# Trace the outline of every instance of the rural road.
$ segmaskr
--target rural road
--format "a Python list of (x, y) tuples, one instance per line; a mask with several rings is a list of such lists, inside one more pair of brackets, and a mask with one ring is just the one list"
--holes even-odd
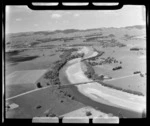
[[(76, 86), (81, 93), (86, 96), (95, 101), (100, 102), (101, 102), (100, 97), (104, 99), (108, 102), (112, 104), (113, 105), (128, 109), (129, 110), (135, 111), (138, 112), (142, 112), (146, 107), (146, 97), (144, 96), (140, 96), (131, 94), (121, 91), (113, 89), (106, 87), (103, 86), (96, 82), (92, 82), (94, 83), (90, 83), (82, 85), (76, 85)], [(82, 83), (90, 81), (84, 74), (81, 68), (81, 64), (80, 64), (81, 59), (78, 58), (77, 60), (74, 59), (70, 66), (66, 69), (66, 74), (70, 83), (74, 84), (77, 83)], [(82, 51), (83, 53), (85, 49), (86, 58), (92, 57), (90, 56), (91, 55), (87, 56), (87, 49), (83, 48)], [(130, 76), (126, 76), (126, 77), (116, 78), (114, 79), (119, 79), (128, 77)], [(92, 54), (91, 54), (92, 56), (94, 55)]]
[(138, 74), (133, 74), (131, 75), (120, 77), (107, 80), (102, 81), (104, 82), (113, 81), (113, 80), (117, 80), (130, 77), (137, 76), (141, 76)]
[(41, 90), (43, 90), (50, 87), (51, 86), (46, 86), (46, 87), (34, 89), (35, 90), (28, 91), (24, 93), (22, 93), (18, 95), (16, 95), (12, 97), (7, 98), (6, 101), (9, 100), (22, 96), (27, 94)]

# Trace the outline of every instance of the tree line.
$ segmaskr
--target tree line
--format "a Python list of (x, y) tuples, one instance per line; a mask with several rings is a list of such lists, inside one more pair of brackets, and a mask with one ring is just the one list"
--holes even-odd
[(98, 76), (95, 72), (92, 66), (86, 61), (84, 61), (84, 62), (87, 67), (87, 71), (84, 72), (84, 73), (88, 78), (93, 80), (99, 83), (103, 86), (104, 86), (118, 90), (126, 92), (132, 94), (142, 96), (144, 96), (144, 94), (138, 91), (128, 90), (130, 89), (123, 89), (123, 88), (108, 84), (103, 82), (104, 79), (103, 76)]
[(61, 60), (59, 60), (53, 63), (54, 65), (52, 68), (52, 70), (48, 71), (44, 76), (45, 79), (49, 79), (50, 83), (53, 85), (60, 85), (61, 83), (59, 79), (59, 72), (62, 67), (70, 60), (71, 60), (75, 58), (83, 57), (85, 55), (83, 54), (79, 54), (71, 55), (73, 51), (76, 51), (74, 49), (70, 49), (65, 51), (64, 51), (62, 55), (60, 56), (61, 58)]

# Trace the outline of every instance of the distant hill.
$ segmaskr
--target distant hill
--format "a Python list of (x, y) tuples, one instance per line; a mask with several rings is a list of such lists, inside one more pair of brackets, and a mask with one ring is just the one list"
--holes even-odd
[(47, 35), (59, 33), (64, 33), (65, 34), (72, 33), (80, 31), (81, 30), (75, 29), (64, 29), (66, 30), (62, 30), (48, 31), (42, 31), (30, 32), (26, 32), (14, 33), (10, 33), (6, 36), (10, 36), (17, 37), (25, 36), (34, 35), (32, 34), (36, 35), (40, 34)]
[[(18, 37), (21, 36), (27, 36), (33, 34), (40, 34), (47, 35), (51, 34), (62, 33), (66, 34), (71, 33), (82, 31), (92, 31), (97, 30), (108, 29), (112, 29), (116, 27), (110, 27), (106, 28), (104, 27), (102, 28), (95, 28), (82, 30), (78, 29), (68, 29), (62, 30), (48, 31), (42, 31), (30, 32), (26, 32), (14, 33), (10, 33), (9, 32), (8, 37), (9, 35), (12, 36)], [(142, 29), (146, 27), (143, 25), (133, 25), (135, 26), (130, 26), (122, 27), (120, 28), (130, 29), (134, 28), (138, 29)], [(119, 29), (118, 27), (117, 29)]]
[(47, 45), (51, 45), (53, 41), (54, 42), (59, 42), (60, 44), (65, 43), (76, 42), (80, 45), (83, 41), (84, 43), (84, 44), (88, 42), (90, 44), (89, 42), (100, 42), (98, 43), (112, 42), (111, 39), (114, 39), (119, 42), (123, 40), (126, 36), (128, 37), (127, 41), (132, 39), (132, 38), (136, 36), (137, 37), (142, 35), (146, 35), (145, 28), (147, 28), (143, 25), (133, 25), (135, 26), (131, 26), (116, 28), (112, 27), (104, 28), (106, 27), (101, 28), (83, 29), (85, 30), (73, 29), (58, 30), (52, 31), (44, 31), (26, 32), (14, 33), (6, 35), (6, 42), (7, 48), (18, 48), (16, 49), (23, 48), (34, 47), (40, 45), (38, 46), (43, 46), (47, 47)]
[(144, 29), (145, 27), (145, 25), (136, 25), (132, 26), (128, 26), (124, 28), (130, 29), (134, 28), (139, 29)]

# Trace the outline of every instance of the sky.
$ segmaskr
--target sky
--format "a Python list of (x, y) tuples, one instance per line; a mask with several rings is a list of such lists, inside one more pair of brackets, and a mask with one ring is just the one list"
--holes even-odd
[(145, 6), (141, 5), (126, 5), (121, 8), (122, 9), (116, 10), (42, 10), (44, 11), (39, 10), (37, 11), (29, 9), (27, 6), (6, 6), (6, 8), (5, 15), (6, 13), (5, 28), (6, 34), (9, 33), (25, 32), (36, 31), (51, 31), (55, 30), (74, 29), (88, 29), (92, 28), (111, 27), (122, 27), (136, 25), (145, 25), (146, 22), (145, 17)]

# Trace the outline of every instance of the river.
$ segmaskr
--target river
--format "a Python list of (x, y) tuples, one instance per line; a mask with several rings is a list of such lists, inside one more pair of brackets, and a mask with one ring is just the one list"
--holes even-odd
[[(96, 95), (96, 93), (95, 91), (93, 95), (91, 95), (92, 93), (89, 95), (88, 94), (91, 91), (89, 90), (93, 90), (93, 87), (89, 84), (75, 86), (74, 87), (73, 82), (79, 83), (77, 82), (81, 82), (81, 80), (88, 81), (88, 78), (82, 77), (81, 78), (82, 71), (80, 71), (80, 66), (79, 68), (80, 63), (80, 59), (78, 57), (77, 61), (76, 59), (72, 59), (74, 60), (68, 62), (60, 71), (59, 77), (62, 85), (68, 84), (73, 86), (68, 87), (73, 91), (73, 94), (78, 101), (83, 103), (84, 104), (88, 106), (90, 106), (101, 111), (105, 113), (111, 113), (116, 116), (122, 116), (128, 118), (141, 118), (142, 115), (141, 112), (130, 109), (127, 109), (118, 105), (111, 103), (107, 100), (102, 97), (100, 95)], [(67, 78), (71, 78), (69, 76), (75, 77), (71, 75), (73, 75), (77, 76), (78, 79), (74, 80), (76, 78), (69, 79)], [(70, 68), (70, 72), (68, 75), (67, 72), (68, 68)], [(87, 90), (88, 93), (86, 94), (85, 91)], [(94, 84), (93, 82), (92, 85)], [(113, 90), (115, 89), (110, 89)], [(73, 71), (74, 70), (76, 71)], [(94, 98), (95, 97), (97, 98)]]

